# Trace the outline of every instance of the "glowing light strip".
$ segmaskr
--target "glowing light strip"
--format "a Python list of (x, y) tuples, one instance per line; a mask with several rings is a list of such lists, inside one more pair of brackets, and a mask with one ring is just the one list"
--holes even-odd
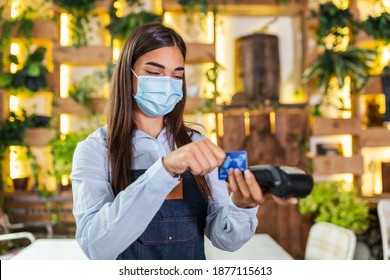
[(275, 134), (276, 132), (276, 116), (275, 112), (270, 112), (269, 114), (270, 126), (270, 130), (272, 134)]
[(19, 0), (15, 0), (11, 1), (11, 18), (15, 18), (19, 16), (21, 12), (20, 8), (21, 6), (21, 1)]
[(15, 112), (17, 112), (19, 108), (19, 100), (16, 96), (12, 95), (11, 94), (9, 101), (9, 107), (10, 111)]
[(60, 18), (60, 44), (63, 46), (70, 46), (71, 44), (70, 34), (69, 21), (69, 15), (65, 13), (61, 13)]
[(70, 116), (67, 114), (61, 114), (60, 117), (60, 133), (65, 135), (69, 133), (70, 131)]
[[(11, 43), (11, 54), (16, 55), (16, 56), (20, 54), (20, 46), (16, 43)], [(11, 63), (10, 67), (10, 71), (11, 73), (15, 73), (18, 69), (18, 65), (13, 63)]]
[(118, 39), (114, 39), (113, 42), (113, 61), (116, 62), (118, 61), (120, 54), (121, 50), (120, 45), (120, 41)]
[(70, 66), (65, 64), (61, 64), (63, 65), (60, 65), (60, 97), (63, 98), (67, 98), (69, 95), (69, 91), (68, 93), (70, 82)]

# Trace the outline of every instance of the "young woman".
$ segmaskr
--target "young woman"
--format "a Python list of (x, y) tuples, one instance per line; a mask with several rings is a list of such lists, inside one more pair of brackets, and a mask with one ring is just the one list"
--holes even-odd
[(71, 177), (74, 197), (74, 214), (77, 226), (76, 238), (86, 255), (92, 259), (205, 259), (204, 246), (204, 234), (210, 239), (214, 246), (224, 250), (235, 251), (254, 235), (258, 222), (256, 216), (258, 205), (264, 201), (261, 189), (250, 172), (246, 170), (244, 176), (237, 170), (230, 170), (228, 175), (230, 196), (225, 181), (218, 180), (217, 169), (224, 162), (225, 152), (203, 136), (183, 124), (183, 114), (186, 98), (185, 73), (184, 69), (186, 49), (183, 39), (173, 30), (160, 24), (148, 24), (134, 31), (125, 44), (115, 69), (112, 79), (107, 126), (100, 128), (79, 144), (75, 152)]

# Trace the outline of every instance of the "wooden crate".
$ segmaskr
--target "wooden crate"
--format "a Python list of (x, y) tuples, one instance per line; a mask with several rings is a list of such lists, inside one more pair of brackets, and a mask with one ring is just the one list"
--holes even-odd
[(363, 157), (360, 155), (355, 155), (350, 157), (346, 157), (334, 155), (330, 155), (326, 156), (317, 156), (313, 158), (313, 163), (314, 175), (329, 175), (347, 173), (351, 173), (355, 175), (362, 175), (364, 170), (363, 165)]
[(110, 47), (100, 46), (93, 46), (76, 48), (74, 47), (66, 47), (58, 45), (55, 45), (53, 51), (53, 57), (54, 63), (61, 64), (83, 65), (87, 65), (106, 64), (112, 61), (112, 50)]
[(186, 63), (191, 64), (198, 63), (213, 62), (215, 59), (215, 45), (213, 44), (190, 43), (189, 44), (188, 42), (187, 47)]
[(53, 139), (55, 135), (55, 131), (53, 129), (47, 128), (31, 128), (26, 130), (25, 141), (24, 139), (25, 144), (29, 145), (30, 146), (40, 146), (40, 147), (48, 145), (49, 142)]
[(312, 134), (313, 136), (334, 135), (346, 134), (359, 135), (361, 128), (361, 122), (360, 118), (341, 119), (339, 118), (336, 119), (319, 117), (313, 117)]
[(362, 148), (367, 147), (383, 147), (390, 146), (390, 130), (386, 128), (382, 127), (372, 127), (360, 131), (360, 144)]
[(4, 199), (4, 207), (9, 216), (11, 223), (42, 222), (51, 223), (54, 215), (59, 215), (59, 222), (70, 223), (74, 223), (74, 218), (72, 212), (73, 203), (71, 194), (66, 194), (53, 197), (43, 197), (37, 194), (28, 192), (15, 192), (11, 193), (3, 193)]

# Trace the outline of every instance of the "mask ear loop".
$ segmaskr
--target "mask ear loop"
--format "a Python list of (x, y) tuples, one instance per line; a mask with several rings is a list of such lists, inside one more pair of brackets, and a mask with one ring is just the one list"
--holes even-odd
[[(137, 74), (136, 74), (132, 68), (130, 68), (130, 69), (133, 73), (137, 79), (138, 81), (139, 78)], [(132, 93), (132, 96), (135, 97), (135, 95), (136, 94)]]
[(133, 73), (136, 77), (138, 79), (139, 78), (137, 74), (136, 74), (132, 68), (130, 68)]

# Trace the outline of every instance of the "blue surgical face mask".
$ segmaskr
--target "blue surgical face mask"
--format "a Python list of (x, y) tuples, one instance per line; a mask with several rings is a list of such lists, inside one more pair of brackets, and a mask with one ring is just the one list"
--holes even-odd
[(168, 76), (160, 76), (156, 77), (152, 76), (137, 76), (132, 68), (131, 70), (138, 79), (138, 83), (137, 92), (134, 97), (140, 109), (147, 115), (153, 117), (160, 117), (165, 115), (172, 111), (178, 102), (182, 99), (183, 95), (182, 86), (183, 88), (183, 80), (176, 80)]

